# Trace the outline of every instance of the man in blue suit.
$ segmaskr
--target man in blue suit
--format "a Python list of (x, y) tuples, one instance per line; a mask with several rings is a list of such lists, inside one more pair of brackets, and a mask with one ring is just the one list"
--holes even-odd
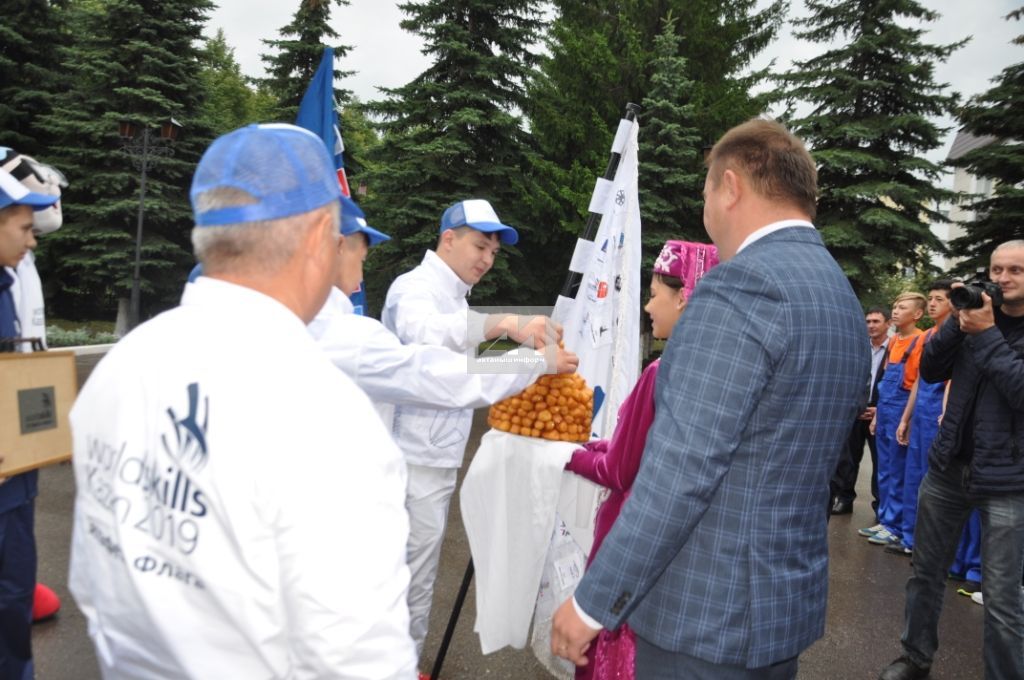
[(599, 627), (618, 628), (627, 618), (637, 637), (637, 678), (767, 679), (796, 677), (798, 655), (824, 633), (828, 581), (826, 505), (829, 480), (854, 418), (864, 409), (870, 364), (861, 308), (849, 284), (811, 223), (816, 211), (816, 167), (801, 141), (777, 123), (755, 119), (729, 130), (710, 152), (705, 190), (704, 223), (723, 261), (702, 280), (664, 352), (656, 387), (656, 414), (631, 496), (575, 593), (555, 614), (552, 636), (552, 651), (579, 664)]

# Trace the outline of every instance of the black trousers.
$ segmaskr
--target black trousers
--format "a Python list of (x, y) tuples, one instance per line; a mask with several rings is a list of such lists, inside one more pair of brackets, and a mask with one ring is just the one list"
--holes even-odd
[(869, 433), (870, 421), (857, 419), (854, 423), (847, 441), (846, 445), (840, 453), (837, 467), (830, 484), (832, 497), (842, 501), (852, 503), (856, 497), (855, 487), (866, 443), (870, 452), (872, 467), (871, 487), (873, 499), (871, 506), (877, 517), (878, 506), (877, 455), (875, 437)]

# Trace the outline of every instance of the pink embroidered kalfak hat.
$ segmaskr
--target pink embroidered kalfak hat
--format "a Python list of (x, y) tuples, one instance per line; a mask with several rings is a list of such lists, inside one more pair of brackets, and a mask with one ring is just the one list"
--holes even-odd
[(654, 273), (678, 279), (684, 284), (684, 296), (688, 300), (698, 281), (705, 276), (710, 269), (719, 263), (717, 248), (713, 245), (701, 243), (670, 240), (665, 243), (661, 252), (655, 261), (653, 269)]

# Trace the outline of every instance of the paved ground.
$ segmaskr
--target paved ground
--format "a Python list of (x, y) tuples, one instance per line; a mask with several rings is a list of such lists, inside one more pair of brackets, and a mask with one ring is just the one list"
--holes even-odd
[[(898, 640), (902, 624), (903, 586), (909, 573), (909, 560), (888, 554), (855, 535), (855, 529), (870, 524), (869, 508), (859, 500), (854, 514), (835, 518), (830, 526), (831, 575), (827, 634), (801, 657), (800, 680), (868, 680), (876, 678), (881, 667), (900, 654)], [(100, 678), (83, 618), (67, 592), (66, 581), (73, 489), (70, 466), (66, 464), (45, 469), (41, 475), (41, 491), (37, 506), (37, 535), (40, 556), (39, 579), (54, 588), (65, 602), (57, 619), (33, 628), (38, 680), (91, 680)], [(443, 676), (448, 679), (541, 679), (549, 677), (534, 659), (530, 650), (505, 650), (483, 657), (472, 629), (475, 607), (472, 588), (445, 662)], [(955, 593), (956, 584), (949, 585), (940, 632), (941, 647), (932, 676), (935, 680), (969, 680), (983, 678), (981, 662), (982, 607)], [(457, 493), (450, 514), (449, 534), (444, 546), (434, 616), (421, 667), (427, 671), (431, 667), (470, 554), (457, 505)], [(468, 450), (474, 451), (485, 424), (478, 416)], [(861, 476), (862, 497), (871, 495), (865, 486), (868, 467)], [(91, 365), (80, 362), (80, 379), (84, 379)]]

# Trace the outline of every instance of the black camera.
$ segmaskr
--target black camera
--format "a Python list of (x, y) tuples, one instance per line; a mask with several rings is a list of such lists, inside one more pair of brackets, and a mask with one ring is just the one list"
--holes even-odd
[(974, 277), (964, 282), (962, 287), (953, 288), (949, 297), (951, 305), (958, 310), (979, 308), (983, 306), (982, 292), (991, 297), (993, 308), (1001, 306), (1003, 302), (1003, 298), (1001, 288), (990, 280), (984, 270), (980, 270)]

